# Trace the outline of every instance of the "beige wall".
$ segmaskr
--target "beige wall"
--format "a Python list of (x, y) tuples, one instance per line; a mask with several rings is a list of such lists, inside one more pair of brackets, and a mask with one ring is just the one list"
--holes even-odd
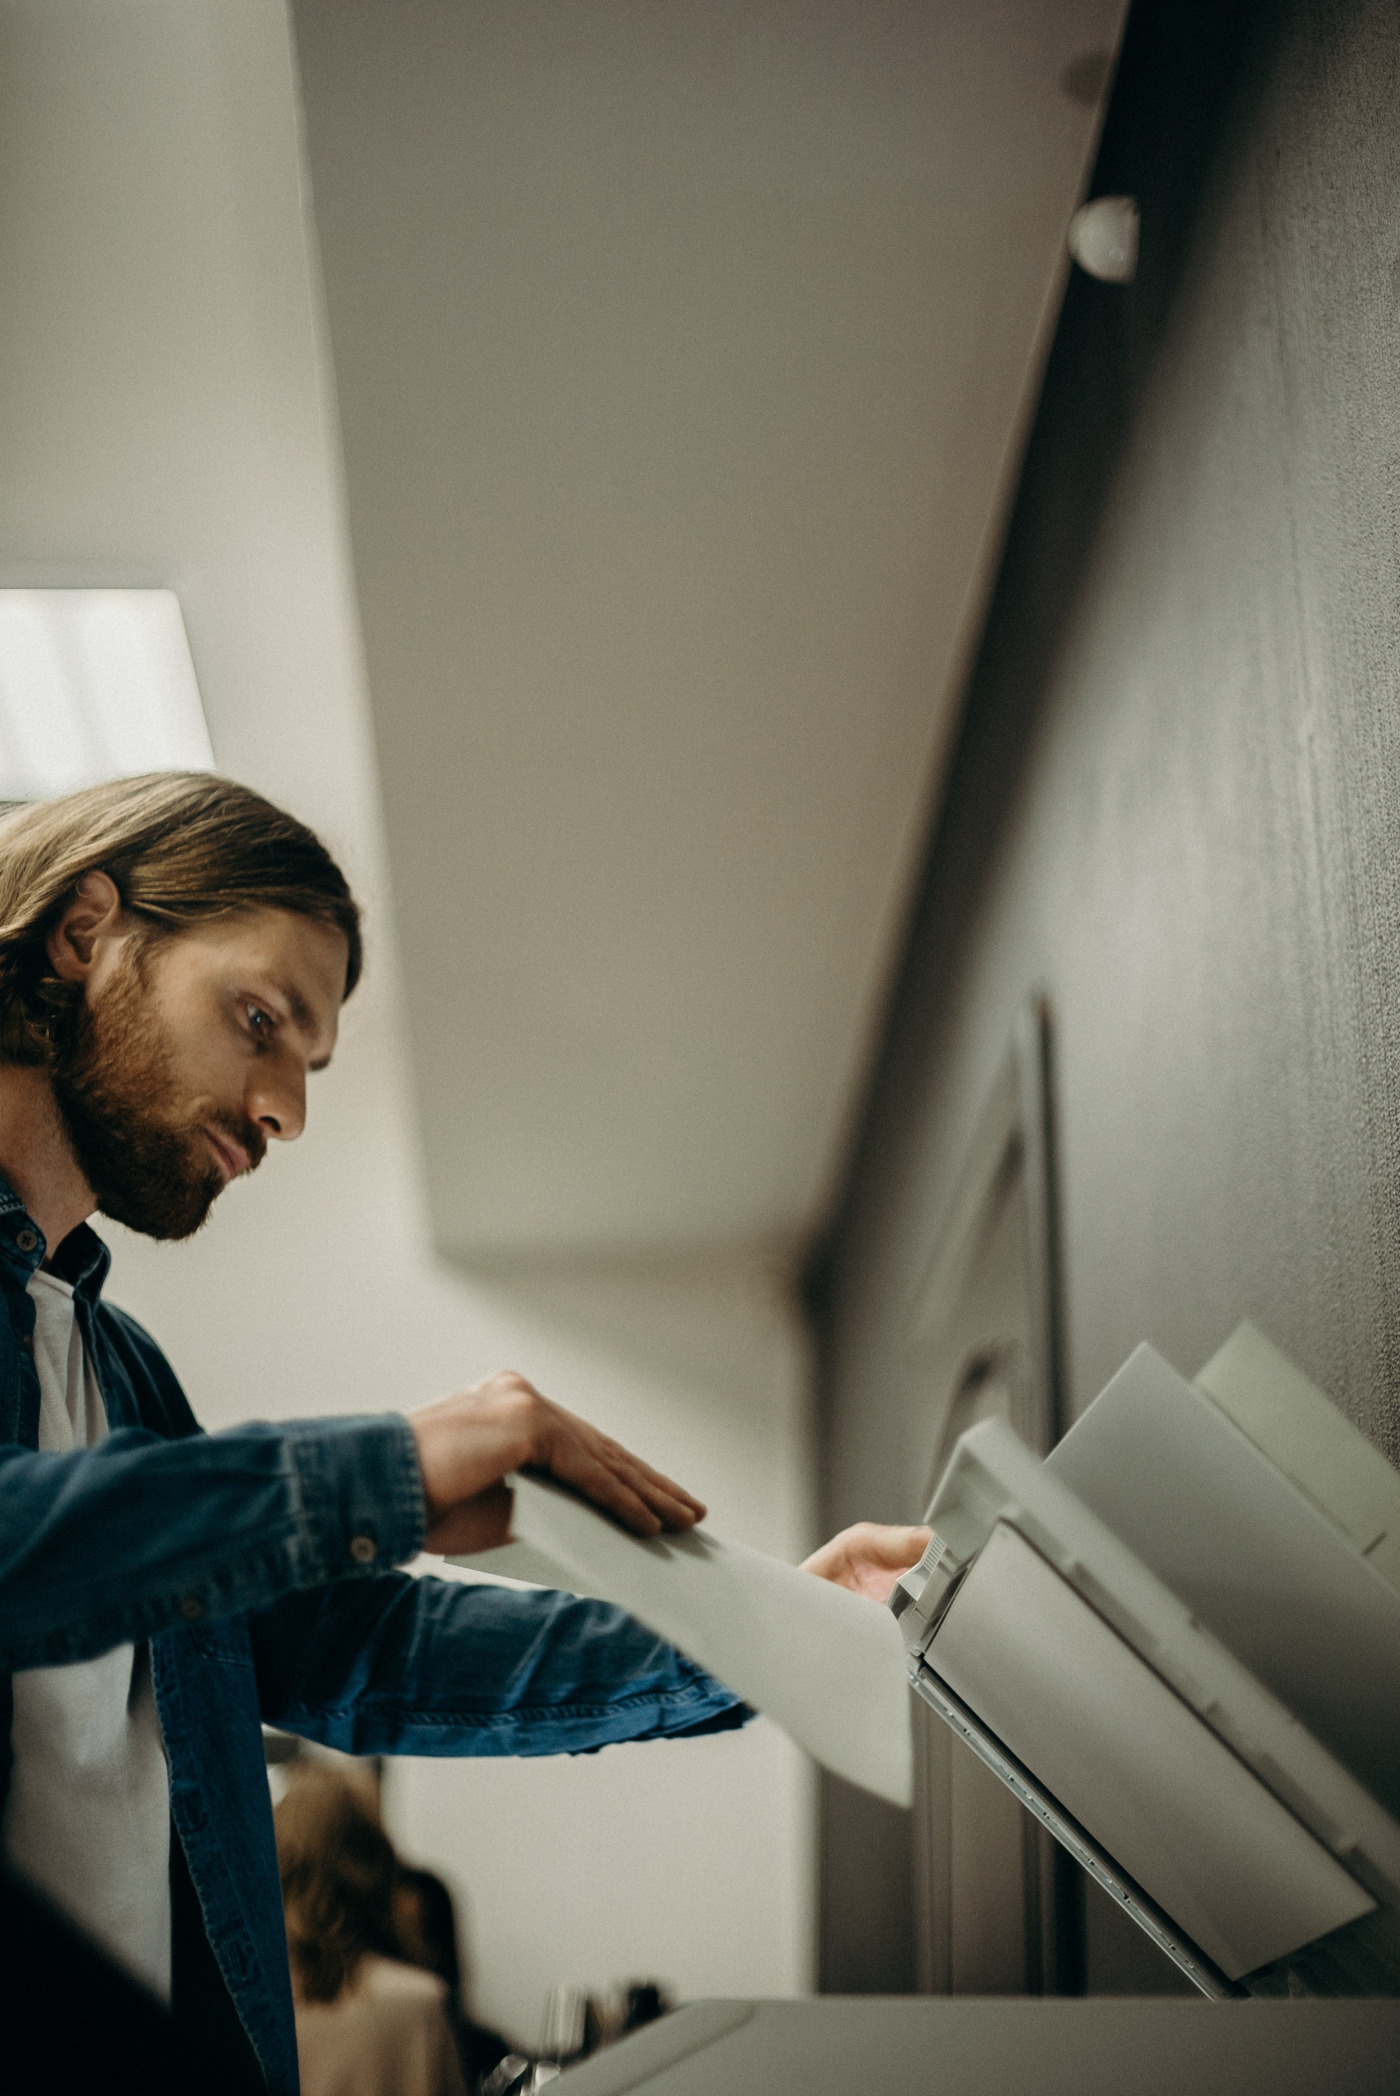
[[(451, 1274), (429, 1244), (384, 896), (377, 796), (339, 491), (339, 457), (303, 212), (293, 76), (285, 14), (271, 0), (0, 0), (0, 583), (166, 583), (180, 591), (219, 763), (317, 822), (344, 857), (371, 901), (372, 977), (348, 1011), (341, 1056), (316, 1086), (307, 1138), (229, 1198), (207, 1234), (186, 1248), (155, 1248), (117, 1233), (113, 1293), (162, 1337), (205, 1423), (409, 1404), (507, 1361), (633, 1440), (711, 1497), (717, 1521), (735, 1535), (795, 1555), (807, 1539), (802, 1358), (786, 1314), (744, 1268), (542, 1281), (511, 1294)], [(572, 1764), (402, 1766), (391, 1781), (388, 1812), (406, 1844), (468, 1892), (479, 2010), (528, 2038), (550, 1981), (606, 1982), (645, 1970), (694, 1992), (786, 1992), (809, 1983), (807, 1778), (796, 1752), (763, 1725), (735, 1738), (611, 1752)]]

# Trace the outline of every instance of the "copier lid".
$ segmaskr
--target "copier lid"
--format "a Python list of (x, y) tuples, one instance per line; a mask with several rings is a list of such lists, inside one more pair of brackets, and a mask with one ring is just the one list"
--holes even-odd
[(1400, 1824), (1049, 1465), (1043, 1466), (1004, 1423), (992, 1420), (962, 1436), (928, 1513), (935, 1537), (916, 1578), (906, 1574), (904, 1628), (917, 1686), (941, 1681), (1038, 1784), (1230, 1979), (1250, 1972), (1380, 1904), (1400, 1904)]
[(1202, 1393), (1149, 1347), (1141, 1345), (1046, 1459), (1046, 1471), (1066, 1485), (1393, 1814), (1400, 1815), (1400, 1594), (1340, 1529)]

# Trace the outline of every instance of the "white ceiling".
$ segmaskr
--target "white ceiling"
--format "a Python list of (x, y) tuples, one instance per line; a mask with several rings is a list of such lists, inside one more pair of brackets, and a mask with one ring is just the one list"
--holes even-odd
[(373, 901), (378, 859), (374, 775), (338, 503), (336, 438), (327, 400), (302, 195), (287, 15), (281, 0), (0, 0), (0, 585), (42, 588), (169, 588), (177, 593), (218, 767), (283, 801), (323, 831)]
[(1071, 89), (1118, 40), (1121, 0), (804, 0), (295, 0), (309, 156), (337, 379), (357, 582), (376, 724), (420, 1111), (438, 1243), (463, 1257), (795, 1241), (818, 1221), (840, 1161), (970, 642), (1099, 113)]

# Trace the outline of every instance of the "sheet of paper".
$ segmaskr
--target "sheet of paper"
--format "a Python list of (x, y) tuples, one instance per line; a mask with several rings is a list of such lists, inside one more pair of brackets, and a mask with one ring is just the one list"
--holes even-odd
[(543, 1481), (517, 1475), (508, 1480), (515, 1492), (511, 1542), (501, 1548), (450, 1562), (615, 1603), (697, 1662), (754, 1707), (775, 1720), (824, 1767), (896, 1804), (907, 1807), (912, 1797), (912, 1754), (906, 1658), (897, 1623), (888, 1609), (747, 1547), (724, 1540), (705, 1527), (643, 1541), (624, 1531), (575, 1497)]

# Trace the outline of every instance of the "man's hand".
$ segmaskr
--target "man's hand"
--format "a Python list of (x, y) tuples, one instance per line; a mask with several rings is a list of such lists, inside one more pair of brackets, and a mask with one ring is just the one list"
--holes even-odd
[(923, 1526), (904, 1527), (859, 1523), (842, 1531), (806, 1560), (800, 1568), (883, 1604), (887, 1602), (898, 1577), (918, 1561), (930, 1541), (931, 1531)]
[(536, 1469), (570, 1486), (641, 1536), (690, 1528), (707, 1511), (700, 1501), (587, 1423), (548, 1401), (520, 1376), (503, 1371), (470, 1389), (419, 1408), (408, 1416), (417, 1444), (429, 1524), (424, 1547), (433, 1553), (468, 1553), (498, 1546), (508, 1540), (512, 1496), (501, 1480), (514, 1469)]

